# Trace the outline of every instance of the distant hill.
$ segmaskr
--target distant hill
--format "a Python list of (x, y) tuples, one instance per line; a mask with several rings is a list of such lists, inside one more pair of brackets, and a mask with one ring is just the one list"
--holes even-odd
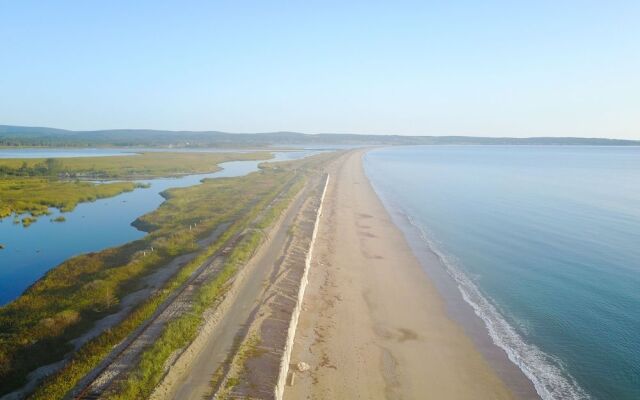
[(609, 146), (640, 146), (640, 140), (605, 139), (601, 138), (551, 137), (514, 138), (502, 137), (438, 136), (365, 135), (353, 134), (306, 134), (294, 132), (280, 132), (235, 134), (215, 131), (175, 131), (124, 129), (87, 131), (75, 131), (41, 127), (31, 127), (0, 125), (0, 146), (71, 146), (76, 147), (99, 146), (198, 147), (259, 147), (271, 145), (283, 146), (290, 145), (327, 145), (331, 144), (350, 145), (414, 145), (418, 144), (433, 145), (586, 145)]

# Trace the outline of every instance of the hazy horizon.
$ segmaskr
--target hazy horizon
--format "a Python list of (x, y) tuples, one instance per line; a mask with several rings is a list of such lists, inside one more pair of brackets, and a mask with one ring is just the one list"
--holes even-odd
[(143, 129), (205, 131), (212, 130), (234, 133), (284, 131), (310, 133), (332, 133), (504, 137), (570, 137), (640, 139), (640, 79), (637, 72), (640, 68), (640, 3), (624, 1), (603, 3), (570, 1), (561, 3), (546, 1), (526, 4), (498, 1), (479, 3), (464, 1), (448, 4), (407, 1), (389, 3), (351, 2), (296, 3), (292, 2), (199, 2), (163, 4), (148, 1), (95, 4), (69, 1), (47, 4), (26, 1), (0, 5), (3, 61), (0, 65), (0, 122), (10, 125), (50, 127), (74, 130)]
[(53, 129), (79, 133), (101, 132), (112, 131), (152, 131), (182, 133), (210, 133), (214, 132), (228, 134), (247, 135), (260, 134), (289, 133), (309, 135), (355, 135), (366, 136), (370, 135), (377, 136), (400, 136), (413, 137), (417, 136), (450, 137), (456, 136), (463, 137), (486, 138), (503, 138), (507, 139), (512, 138), (521, 139), (544, 138), (565, 138), (588, 139), (636, 140), (640, 140), (636, 138), (607, 137), (603, 136), (562, 136), (558, 135), (538, 136), (520, 136), (514, 135), (510, 136), (504, 135), (499, 136), (481, 135), (455, 135), (433, 134), (434, 135), (385, 132), (376, 133), (358, 132), (306, 132), (289, 130), (269, 131), (241, 132), (224, 131), (217, 129), (206, 129), (200, 130), (178, 129), (146, 128), (135, 128), (119, 127), (104, 129), (100, 128), (92, 129), (71, 129), (54, 126), (14, 125), (0, 123), (0, 127), (5, 126), (24, 128), (47, 129)]

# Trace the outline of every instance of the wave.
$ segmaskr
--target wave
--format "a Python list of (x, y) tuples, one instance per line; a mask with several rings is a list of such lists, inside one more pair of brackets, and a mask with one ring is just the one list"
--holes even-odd
[(536, 346), (526, 342), (514, 327), (509, 324), (495, 306), (480, 290), (477, 286), (461, 269), (455, 261), (440, 251), (425, 230), (395, 200), (392, 192), (381, 190), (373, 176), (368, 152), (364, 158), (365, 173), (372, 187), (391, 215), (396, 211), (400, 213), (418, 233), (419, 237), (427, 247), (439, 260), (447, 273), (454, 281), (465, 302), (471, 306), (475, 313), (484, 323), (492, 342), (504, 351), (511, 362), (517, 366), (532, 383), (538, 395), (544, 400), (588, 400), (592, 398), (575, 380), (565, 369), (558, 358), (544, 352)]
[(483, 295), (477, 286), (457, 265), (453, 260), (440, 251), (424, 230), (411, 216), (404, 213), (410, 224), (416, 229), (424, 243), (428, 246), (429, 250), (438, 257), (447, 272), (454, 280), (463, 298), (473, 309), (476, 315), (483, 321), (494, 344), (505, 351), (510, 361), (516, 365), (533, 384), (538, 395), (544, 400), (585, 400), (591, 398), (578, 384), (562, 366), (562, 362), (555, 357), (544, 352), (534, 345), (526, 342), (522, 336), (505, 319), (487, 297)]

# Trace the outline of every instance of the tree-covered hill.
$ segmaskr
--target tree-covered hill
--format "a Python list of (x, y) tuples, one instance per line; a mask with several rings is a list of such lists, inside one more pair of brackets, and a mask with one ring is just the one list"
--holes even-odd
[(42, 127), (29, 127), (0, 125), (0, 146), (58, 146), (83, 147), (94, 146), (195, 147), (256, 147), (272, 145), (280, 146), (295, 145), (413, 145), (421, 144), (432, 145), (595, 145), (602, 146), (613, 145), (617, 146), (640, 145), (640, 140), (564, 137), (542, 137), (520, 138), (497, 137), (445, 136), (360, 135), (356, 134), (325, 133), (319, 134), (306, 134), (293, 132), (245, 133), (228, 133), (216, 131), (176, 131), (125, 129), (86, 131), (74, 131)]

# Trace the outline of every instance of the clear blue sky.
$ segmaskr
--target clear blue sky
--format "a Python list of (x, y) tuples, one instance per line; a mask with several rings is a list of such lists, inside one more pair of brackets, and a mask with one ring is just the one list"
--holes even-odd
[(0, 124), (49, 126), (72, 129), (147, 128), (248, 132), (286, 130), (309, 132), (393, 133), (402, 134), (507, 136), (571, 136), (640, 138), (640, 1), (332, 1), (0, 1)]

